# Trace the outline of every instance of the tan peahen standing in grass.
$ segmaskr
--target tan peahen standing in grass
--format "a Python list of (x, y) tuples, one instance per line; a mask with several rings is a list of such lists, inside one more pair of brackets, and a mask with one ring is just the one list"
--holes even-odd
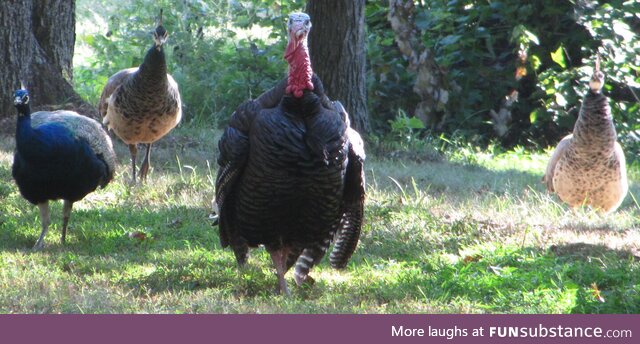
[(178, 86), (174, 79), (167, 72), (167, 67), (163, 46), (167, 40), (168, 34), (162, 24), (162, 9), (159, 22), (153, 34), (154, 45), (148, 51), (143, 62), (139, 67), (122, 70), (110, 77), (102, 93), (99, 103), (99, 110), (103, 118), (103, 122), (110, 129), (125, 143), (129, 145), (132, 165), (132, 183), (136, 183), (136, 166), (137, 144), (142, 142), (146, 147), (145, 157), (140, 168), (140, 179), (145, 181), (150, 165), (150, 153), (152, 143), (163, 137), (179, 123), (182, 117), (181, 102)]
[(618, 142), (607, 97), (603, 95), (601, 91), (604, 84), (604, 75), (600, 70), (600, 59), (598, 55), (594, 72), (589, 83), (589, 89), (584, 99), (572, 134), (562, 139), (556, 148), (548, 164), (543, 180), (549, 192), (556, 192), (561, 199), (573, 208), (583, 205), (587, 205), (606, 214), (614, 211), (619, 207), (627, 193), (628, 187), (624, 152)]

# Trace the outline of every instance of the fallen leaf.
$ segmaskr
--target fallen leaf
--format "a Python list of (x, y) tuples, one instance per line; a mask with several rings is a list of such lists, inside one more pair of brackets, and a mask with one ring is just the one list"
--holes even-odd
[(476, 255), (468, 255), (464, 257), (463, 262), (466, 264), (473, 262), (476, 262), (483, 258), (482, 255), (478, 254), (474, 254)]
[(146, 240), (147, 236), (146, 233), (145, 233), (141, 231), (137, 231), (133, 232), (129, 232), (128, 234), (128, 237), (132, 239), (137, 239), (141, 241)]
[(601, 294), (601, 292), (598, 287), (596, 283), (595, 282), (591, 284), (592, 292), (592, 294), (596, 300), (602, 303), (606, 302), (605, 301), (604, 297)]

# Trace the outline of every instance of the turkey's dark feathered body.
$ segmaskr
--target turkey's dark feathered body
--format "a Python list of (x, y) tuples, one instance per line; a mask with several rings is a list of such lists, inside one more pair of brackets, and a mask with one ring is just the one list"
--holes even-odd
[[(250, 246), (264, 245), (276, 249), (283, 245), (301, 248), (313, 246), (329, 238), (343, 216), (340, 212), (347, 155), (344, 123), (335, 112), (319, 111), (315, 114), (288, 112), (284, 100), (278, 107), (261, 111), (255, 119), (251, 128), (249, 157), (244, 172), (240, 178), (235, 202), (236, 228)], [(307, 137), (317, 137), (326, 142), (328, 162), (307, 144)], [(308, 92), (304, 97), (315, 97), (314, 93)]]
[(584, 98), (578, 118), (574, 127), (573, 134), (567, 136), (559, 143), (550, 160), (543, 180), (546, 184), (549, 191), (556, 192), (561, 199), (572, 207), (583, 205), (589, 205), (606, 213), (612, 212), (619, 207), (628, 191), (625, 157), (621, 147), (617, 141), (616, 133), (607, 97), (601, 93), (589, 90)]
[[(16, 148), (12, 170), (12, 174), (24, 198), (35, 205), (50, 200), (63, 199), (73, 202), (80, 200), (99, 186), (104, 186), (113, 178), (115, 158), (110, 141), (97, 122), (83, 116), (42, 112), (19, 117), (16, 135)], [(99, 141), (96, 136), (104, 136), (104, 151), (95, 151), (91, 141)], [(35, 124), (32, 129), (32, 117)], [(91, 133), (87, 138), (85, 132)]]
[(220, 166), (216, 183), (216, 202), (219, 208), (219, 228), (222, 247), (231, 246), (240, 265), (245, 264), (248, 248), (263, 245), (274, 256), (285, 255), (285, 271), (296, 264), (296, 283), (306, 280), (310, 268), (322, 259), (337, 231), (336, 245), (331, 257), (332, 267), (341, 268), (345, 266), (354, 250), (359, 237), (364, 199), (363, 148), (359, 135), (349, 127), (348, 116), (341, 105), (337, 106), (326, 98), (320, 80), (314, 76), (314, 91), (305, 90), (302, 98), (285, 95), (286, 82), (282, 82), (255, 100), (245, 102), (237, 108), (219, 143), (220, 155), (218, 162)]

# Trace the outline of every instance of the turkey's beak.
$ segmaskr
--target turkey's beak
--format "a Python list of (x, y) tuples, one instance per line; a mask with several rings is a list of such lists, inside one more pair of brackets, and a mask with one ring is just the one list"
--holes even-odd
[(300, 40), (304, 38), (309, 33), (309, 29), (310, 29), (304, 22), (300, 21), (295, 21), (291, 24), (290, 31), (290, 32), (295, 39)]

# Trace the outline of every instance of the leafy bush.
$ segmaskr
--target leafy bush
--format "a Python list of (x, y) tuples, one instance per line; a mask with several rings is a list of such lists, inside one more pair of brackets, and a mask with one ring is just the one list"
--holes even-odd
[(78, 4), (78, 22), (85, 24), (90, 21), (97, 22), (102, 31), (80, 27), (78, 43), (81, 49), (88, 50), (76, 64), (75, 73), (76, 89), (91, 102), (96, 103), (108, 77), (121, 69), (138, 66), (152, 43), (150, 33), (155, 28), (160, 7), (164, 9), (163, 23), (169, 32), (169, 39), (165, 48), (169, 71), (179, 84), (183, 100), (185, 121), (224, 122), (242, 101), (258, 95), (281, 79), (285, 74), (287, 66), (282, 56), (286, 42), (285, 16), (294, 9), (299, 9), (304, 5), (304, 1), (293, 1), (281, 6), (274, 0), (248, 1), (172, 1), (132, 0), (120, 2), (116, 5), (106, 0), (96, 1), (80, 0)]
[[(505, 1), (436, 0), (417, 2), (417, 11), (414, 19), (425, 46), (430, 49), (452, 88), (447, 110), (448, 116), (440, 134), (486, 145), (496, 140), (490, 121), (490, 110), (498, 110), (505, 96), (515, 90), (519, 96), (513, 107), (509, 133), (499, 142), (508, 148), (517, 145), (540, 148), (556, 144), (561, 137), (571, 131), (598, 51), (603, 55), (602, 67), (607, 77), (605, 91), (610, 98), (617, 129), (630, 158), (640, 151), (640, 142), (637, 93), (639, 89), (640, 43), (636, 34), (640, 29), (640, 3), (636, 1), (612, 0), (568, 1), (542, 0), (526, 4)], [(222, 1), (201, 0), (173, 1), (130, 0), (118, 2), (78, 0), (78, 59), (75, 70), (76, 89), (89, 100), (96, 103), (106, 79), (120, 69), (139, 65), (151, 42), (149, 34), (155, 25), (159, 8), (165, 8), (165, 22), (170, 34), (167, 51), (170, 71), (179, 83), (185, 108), (186, 121), (224, 123), (236, 106), (249, 97), (255, 97), (285, 75), (287, 66), (281, 55), (286, 41), (285, 18), (291, 11), (304, 9), (305, 0), (288, 1), (266, 0)], [(366, 7), (368, 106), (375, 137), (390, 140), (400, 139), (392, 127), (398, 113), (406, 113), (409, 118), (420, 99), (413, 91), (415, 76), (398, 50), (387, 17), (388, 5), (387, 1), (368, 1)], [(423, 138), (428, 130), (417, 130)]]

